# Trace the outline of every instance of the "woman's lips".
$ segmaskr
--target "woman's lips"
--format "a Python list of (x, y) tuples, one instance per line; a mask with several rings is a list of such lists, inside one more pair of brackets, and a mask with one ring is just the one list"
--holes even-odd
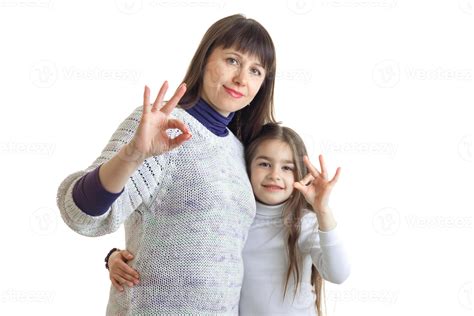
[(229, 88), (225, 86), (224, 87), (224, 88), (228, 94), (232, 96), (234, 98), (240, 98), (244, 95), (243, 94), (239, 92)]

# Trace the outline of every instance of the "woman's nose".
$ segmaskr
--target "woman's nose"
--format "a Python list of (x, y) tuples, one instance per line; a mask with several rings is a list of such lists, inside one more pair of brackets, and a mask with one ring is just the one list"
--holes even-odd
[(245, 86), (247, 83), (247, 75), (245, 70), (241, 69), (235, 73), (233, 80), (237, 85)]

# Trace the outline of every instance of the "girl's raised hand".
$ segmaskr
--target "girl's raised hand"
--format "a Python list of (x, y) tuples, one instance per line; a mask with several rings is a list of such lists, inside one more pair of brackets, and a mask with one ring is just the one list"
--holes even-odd
[(113, 285), (119, 292), (124, 290), (123, 286), (126, 285), (132, 287), (139, 283), (139, 275), (137, 271), (130, 267), (127, 263), (129, 260), (133, 259), (133, 255), (129, 251), (125, 250), (119, 250), (112, 253), (108, 260), (109, 272), (109, 277)]
[[(178, 88), (170, 100), (163, 106), (163, 100), (168, 88), (168, 82), (165, 81), (160, 90), (153, 104), (150, 104), (150, 89), (145, 86), (142, 117), (133, 138), (127, 146), (127, 156), (134, 160), (141, 161), (155, 155), (159, 155), (171, 150), (179, 146), (185, 141), (191, 138), (191, 134), (187, 126), (181, 121), (170, 117), (170, 114), (186, 91), (186, 84), (182, 83)], [(183, 133), (174, 138), (170, 138), (167, 133), (167, 129), (178, 129)]]
[(325, 163), (322, 155), (319, 155), (320, 167), (321, 165), (321, 171), (319, 171), (312, 165), (307, 156), (304, 157), (304, 162), (309, 172), (302, 180), (294, 183), (294, 187), (302, 193), (307, 201), (307, 202), (311, 204), (316, 213), (326, 213), (329, 209), (328, 204), (329, 196), (339, 177), (341, 168), (338, 167), (335, 174), (331, 180), (329, 180)]

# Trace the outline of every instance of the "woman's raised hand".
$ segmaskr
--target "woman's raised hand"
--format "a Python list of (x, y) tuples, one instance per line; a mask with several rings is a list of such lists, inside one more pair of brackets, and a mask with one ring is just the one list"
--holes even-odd
[[(165, 81), (160, 90), (153, 104), (150, 104), (150, 89), (145, 85), (142, 117), (133, 138), (127, 146), (127, 156), (138, 161), (142, 161), (154, 155), (160, 155), (177, 147), (187, 140), (191, 138), (191, 134), (187, 126), (181, 121), (170, 117), (170, 114), (186, 91), (186, 84), (182, 83), (178, 88), (170, 100), (165, 104), (162, 103), (168, 87), (168, 82)], [(183, 133), (174, 138), (170, 138), (167, 133), (167, 129), (178, 129)]]

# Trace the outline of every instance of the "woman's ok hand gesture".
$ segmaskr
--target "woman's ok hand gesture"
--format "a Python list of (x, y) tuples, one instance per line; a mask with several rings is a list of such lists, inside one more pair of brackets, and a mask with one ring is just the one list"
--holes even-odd
[[(145, 85), (143, 105), (143, 111), (139, 125), (131, 141), (127, 145), (126, 156), (137, 161), (142, 161), (154, 155), (160, 155), (177, 147), (187, 140), (191, 138), (191, 134), (187, 126), (181, 121), (171, 117), (170, 114), (186, 91), (186, 84), (184, 83), (179, 86), (170, 100), (165, 104), (162, 103), (168, 87), (168, 82), (165, 81), (160, 90), (153, 104), (150, 104), (150, 89)], [(170, 138), (167, 132), (168, 129), (178, 129), (183, 133), (174, 138)]]

